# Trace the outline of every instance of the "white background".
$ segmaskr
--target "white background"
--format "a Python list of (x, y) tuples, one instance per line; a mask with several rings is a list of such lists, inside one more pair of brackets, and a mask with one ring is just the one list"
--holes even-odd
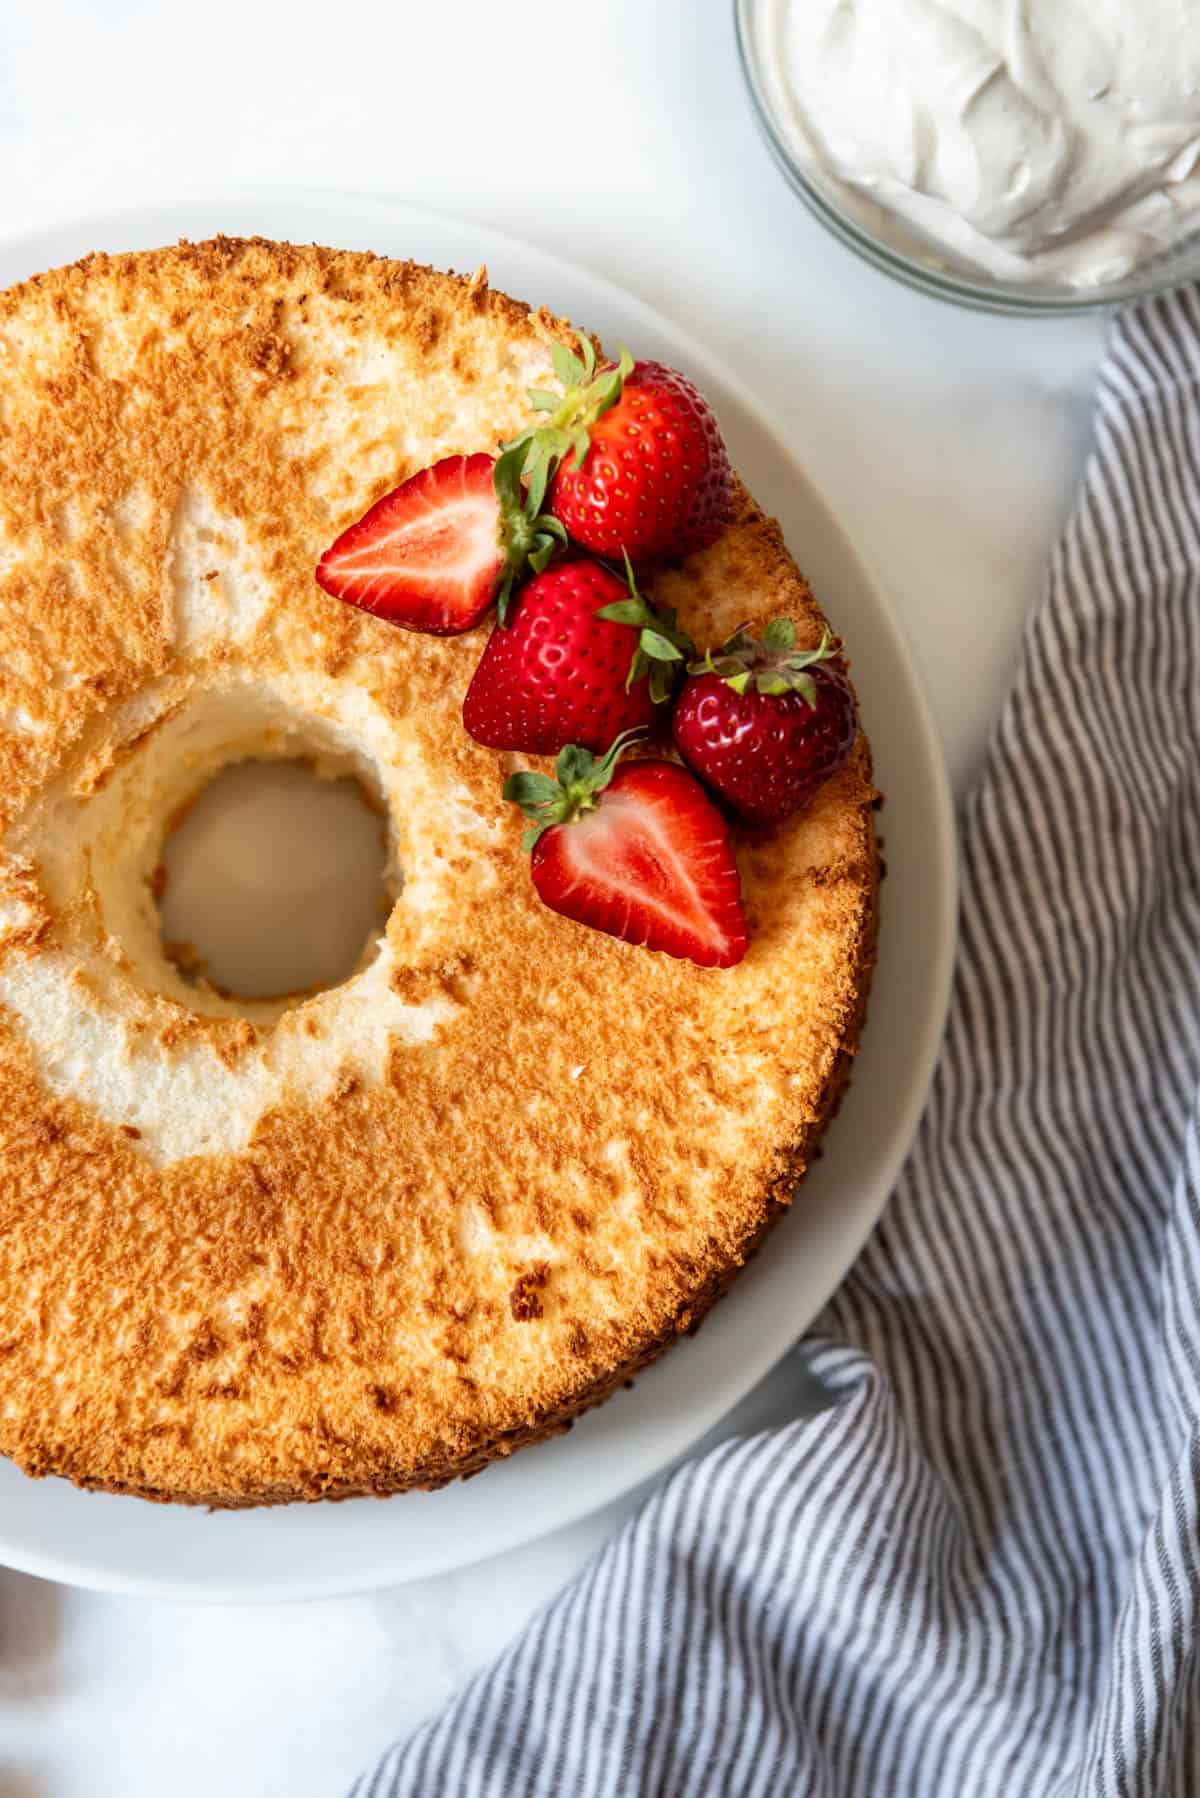
[[(388, 0), (271, 6), (224, 0), (188, 8), (141, 0), (0, 0), (0, 236), (129, 206), (210, 195), (233, 184), (302, 184), (394, 195), (523, 235), (621, 282), (705, 341), (755, 388), (799, 446), (847, 527), (886, 573), (923, 668), (958, 786), (967, 778), (995, 712), (1051, 538), (1067, 507), (1086, 437), (1088, 389), (1103, 330), (1095, 321), (1027, 323), (972, 316), (908, 293), (855, 261), (802, 213), (759, 142), (738, 69), (728, 0), (523, 0)], [(83, 1595), (0, 1571), (0, 1798), (338, 1794), (364, 1760), (426, 1713), (497, 1649), (611, 1531), (622, 1507), (496, 1562), (375, 1598), (251, 1610), (142, 1603)], [(802, 1380), (790, 1360), (740, 1409), (735, 1427), (754, 1427), (793, 1408)]]

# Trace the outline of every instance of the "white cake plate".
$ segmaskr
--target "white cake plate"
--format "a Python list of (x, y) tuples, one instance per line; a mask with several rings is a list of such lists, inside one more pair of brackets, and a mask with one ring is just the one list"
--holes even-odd
[(37, 1575), (114, 1592), (228, 1601), (309, 1598), (391, 1586), (490, 1556), (587, 1514), (666, 1466), (741, 1399), (809, 1324), (850, 1266), (888, 1198), (921, 1111), (943, 1027), (954, 945), (955, 883), (952, 811), (942, 754), (908, 649), (880, 581), (851, 548), (856, 520), (835, 521), (820, 494), (821, 440), (786, 444), (738, 378), (660, 315), (594, 274), (471, 224), (355, 195), (241, 194), (227, 199), (99, 219), (0, 246), (0, 288), (93, 250), (128, 250), (224, 232), (369, 249), (462, 271), (486, 262), (494, 285), (565, 316), (688, 372), (714, 403), (735, 463), (757, 500), (781, 519), (790, 547), (849, 645), (882, 791), (887, 866), (880, 951), (866, 1036), (850, 1093), (795, 1206), (699, 1333), (570, 1432), (436, 1493), (220, 1514), (82, 1492), (59, 1480), (32, 1481), (0, 1461), (0, 1563)]

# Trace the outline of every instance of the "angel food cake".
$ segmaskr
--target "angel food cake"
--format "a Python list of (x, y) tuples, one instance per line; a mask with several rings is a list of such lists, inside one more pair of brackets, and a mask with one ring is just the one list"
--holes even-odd
[[(877, 873), (870, 764), (841, 650), (772, 523), (735, 480), (704, 404), (672, 371), (602, 356), (567, 324), (470, 280), (356, 253), (224, 240), (83, 262), (0, 295), (0, 1448), (28, 1472), (162, 1500), (247, 1505), (435, 1486), (563, 1427), (699, 1322), (790, 1198), (844, 1085), (862, 1022), (874, 946)], [(390, 916), (348, 981), (312, 995), (248, 1001), (192, 978), (163, 951), (156, 874), (171, 821), (231, 761), (295, 757), (359, 777), (387, 816)], [(659, 458), (649, 506), (641, 465), (649, 445)], [(620, 542), (588, 543), (607, 518)]]

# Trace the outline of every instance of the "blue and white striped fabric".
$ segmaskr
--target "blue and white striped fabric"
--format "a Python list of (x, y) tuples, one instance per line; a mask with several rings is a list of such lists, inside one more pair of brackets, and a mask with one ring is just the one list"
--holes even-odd
[(1099, 386), (1095, 442), (1078, 508), (1058, 547), (983, 774), (964, 806), (962, 943), (947, 1043), (917, 1143), (884, 1222), (807, 1342), (812, 1365), (834, 1400), (820, 1416), (723, 1446), (680, 1470), (491, 1671), (358, 1786), (362, 1798), (777, 1798), (1095, 1798), (1200, 1796), (1200, 477), (1200, 296), (1184, 290), (1118, 322)]

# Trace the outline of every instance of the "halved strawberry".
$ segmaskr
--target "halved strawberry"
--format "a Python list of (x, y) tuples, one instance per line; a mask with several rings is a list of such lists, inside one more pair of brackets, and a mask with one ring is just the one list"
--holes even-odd
[(380, 499), (325, 552), (316, 570), (316, 582), (329, 594), (407, 629), (435, 635), (459, 635), (477, 625), (495, 601), (503, 609), (514, 581), (529, 567), (541, 570), (566, 539), (561, 525), (536, 513), (544, 487), (532, 496), (522, 490), (520, 472), (525, 453), (508, 451), (498, 459), (483, 453), (447, 457), (416, 474)]
[(639, 593), (628, 569), (626, 583), (590, 558), (566, 557), (522, 585), (512, 622), (494, 627), (463, 701), (463, 723), (470, 736), (488, 747), (551, 755), (573, 741), (600, 753), (621, 733), (650, 725), (657, 705), (670, 697), (694, 644), (675, 628), (674, 612), (656, 612)]
[(578, 357), (557, 344), (551, 353), (563, 393), (531, 392), (530, 403), (548, 415), (545, 423), (522, 434), (528, 446), (526, 470), (532, 484), (548, 484), (549, 508), (575, 543), (597, 555), (617, 559), (624, 551), (639, 570), (665, 559), (678, 559), (711, 543), (725, 526), (732, 505), (732, 477), (728, 456), (711, 406), (684, 375), (657, 362), (635, 361), (623, 347), (618, 362), (597, 368), (591, 342), (582, 338)]
[(523, 842), (532, 852), (531, 875), (542, 902), (560, 914), (623, 940), (710, 967), (730, 967), (742, 959), (748, 944), (738, 873), (725, 820), (694, 777), (678, 763), (647, 759), (616, 766), (631, 737), (618, 738), (600, 762), (581, 746), (569, 745), (557, 756), (556, 779), (534, 772), (515, 773), (505, 784), (504, 793), (534, 821)]

